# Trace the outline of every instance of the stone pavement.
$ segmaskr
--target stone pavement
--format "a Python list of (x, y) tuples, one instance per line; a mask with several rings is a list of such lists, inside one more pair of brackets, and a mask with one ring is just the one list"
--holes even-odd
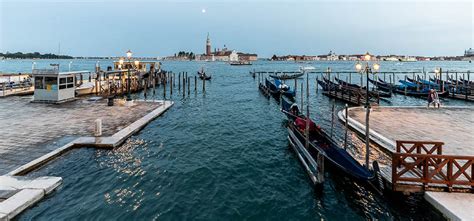
[(24, 97), (8, 97), (0, 99), (0, 175), (6, 174), (10, 171), (43, 155), (81, 136), (93, 136), (94, 124), (95, 120), (99, 118), (102, 119), (102, 124), (103, 136), (110, 136), (151, 112), (162, 104), (155, 102), (135, 102), (135, 105), (129, 107), (120, 102), (116, 101), (116, 105), (111, 107), (107, 106), (106, 100), (101, 100), (93, 102), (82, 99), (62, 104), (52, 104), (30, 103), (31, 96)]
[[(439, 109), (420, 107), (373, 107), (370, 116), (370, 130), (375, 132), (390, 140), (393, 144), (397, 140), (432, 141), (441, 141), (445, 143), (443, 147), (443, 154), (450, 155), (463, 155), (474, 156), (474, 108), (464, 107), (443, 107)], [(365, 125), (365, 108), (351, 108), (349, 111), (349, 117), (364, 125)]]
[[(448, 155), (463, 155), (474, 156), (474, 108), (468, 107), (443, 107), (440, 109), (421, 107), (373, 107), (370, 116), (370, 139), (378, 144), (384, 149), (389, 152), (395, 152), (395, 141), (400, 140), (423, 141), (441, 141), (445, 143), (443, 147), (443, 154)], [(472, 193), (466, 193), (424, 192), (425, 199), (437, 209), (449, 220), (472, 220), (474, 208), (474, 198)], [(355, 130), (362, 134), (365, 134), (365, 109), (360, 107), (355, 107), (348, 110), (349, 115), (348, 124)], [(342, 110), (338, 115), (341, 120), (345, 118)], [(389, 168), (389, 175), (391, 172), (391, 167), (385, 167), (385, 169)]]
[(0, 176), (0, 220), (11, 220), (25, 209), (41, 199), (52, 191), (62, 183), (62, 178), (58, 177), (45, 177), (31, 178), (11, 176)]

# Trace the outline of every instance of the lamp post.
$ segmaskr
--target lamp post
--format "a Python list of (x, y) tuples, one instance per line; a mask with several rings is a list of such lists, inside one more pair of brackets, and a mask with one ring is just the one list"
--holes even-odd
[(132, 55), (132, 53), (129, 49), (126, 53), (126, 54), (128, 61), (128, 66), (127, 83), (127, 96), (126, 101), (130, 101), (132, 100), (131, 97), (131, 88), (130, 69), (131, 64), (130, 60)]
[(366, 160), (365, 158), (366, 164), (366, 168), (369, 169), (369, 158), (370, 154), (369, 141), (369, 119), (370, 111), (369, 90), (369, 73), (372, 73), (372, 69), (376, 72), (380, 69), (380, 65), (376, 63), (373, 63), (372, 67), (370, 66), (369, 62), (371, 59), (371, 55), (367, 52), (364, 56), (365, 64), (359, 63), (358, 61), (355, 66), (356, 70), (361, 74), (366, 74), (366, 100), (365, 104), (366, 114), (366, 132), (365, 130), (366, 138), (365, 142), (366, 144)]

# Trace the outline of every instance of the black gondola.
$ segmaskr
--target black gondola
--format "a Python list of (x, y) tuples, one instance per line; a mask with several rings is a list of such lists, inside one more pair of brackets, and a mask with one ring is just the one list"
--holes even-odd
[[(356, 161), (347, 151), (342, 148), (327, 134), (313, 122), (309, 119), (309, 139), (308, 148), (300, 146), (309, 152), (315, 162), (318, 153), (323, 155), (327, 160), (324, 162), (331, 164), (329, 166), (345, 173), (345, 175), (360, 181), (369, 182), (375, 178), (375, 173), (369, 170)], [(306, 123), (307, 117), (298, 112), (299, 113), (295, 113), (288, 107), (291, 107), (287, 101), (282, 107), (282, 112), (285, 113), (290, 121), (288, 125), (289, 138), (291, 142), (301, 145), (306, 143), (306, 137), (304, 133), (305, 128), (302, 128), (302, 121)]]
[[(339, 84), (344, 85), (348, 87), (353, 87), (351, 88), (366, 90), (366, 87), (363, 87), (356, 84), (349, 83), (340, 79), (336, 78), (335, 79)], [(392, 96), (391, 93), (387, 93), (386, 91), (382, 90), (378, 91), (369, 91), (369, 92), (372, 96), (376, 96), (381, 97), (388, 98)]]
[(268, 75), (271, 77), (275, 79), (285, 80), (299, 78), (303, 76), (305, 74), (303, 73), (299, 73), (291, 75), (289, 75), (285, 73), (286, 74), (278, 75)]
[(200, 79), (203, 80), (211, 80), (211, 78), (212, 76), (205, 75), (207, 74), (203, 71), (198, 71), (197, 73)]

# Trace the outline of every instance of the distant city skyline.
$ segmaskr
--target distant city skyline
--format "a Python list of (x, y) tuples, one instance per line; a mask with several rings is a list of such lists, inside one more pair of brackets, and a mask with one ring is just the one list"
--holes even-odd
[(410, 1), (307, 1), (233, 1), (161, 1), (141, 0), (134, 2), (103, 0), (75, 0), (71, 2), (62, 0), (37, 1), (33, 0), (0, 0), (0, 52), (25, 52), (58, 53), (60, 44), (61, 54), (76, 56), (122, 56), (130, 48), (137, 57), (161, 57), (171, 55), (180, 51), (190, 51), (200, 55), (206, 52), (206, 40), (208, 31), (212, 44), (212, 50), (226, 46), (230, 49), (257, 54), (261, 57), (270, 57), (274, 54), (279, 55), (297, 54), (302, 55), (320, 55), (333, 51), (337, 54), (360, 54), (368, 51), (373, 54), (387, 54), (433, 56), (448, 56), (463, 55), (463, 51), (474, 46), (474, 4), (470, 1), (430, 1), (426, 0)]

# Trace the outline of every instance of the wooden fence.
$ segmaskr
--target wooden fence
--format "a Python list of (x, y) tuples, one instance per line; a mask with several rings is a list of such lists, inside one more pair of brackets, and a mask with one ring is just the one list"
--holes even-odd
[(414, 191), (433, 190), (456, 191), (469, 191), (474, 192), (474, 168), (473, 164), (474, 160), (474, 156), (464, 156), (442, 155), (442, 142), (405, 141), (397, 141), (396, 153), (392, 154), (392, 180), (393, 190), (398, 191)]

